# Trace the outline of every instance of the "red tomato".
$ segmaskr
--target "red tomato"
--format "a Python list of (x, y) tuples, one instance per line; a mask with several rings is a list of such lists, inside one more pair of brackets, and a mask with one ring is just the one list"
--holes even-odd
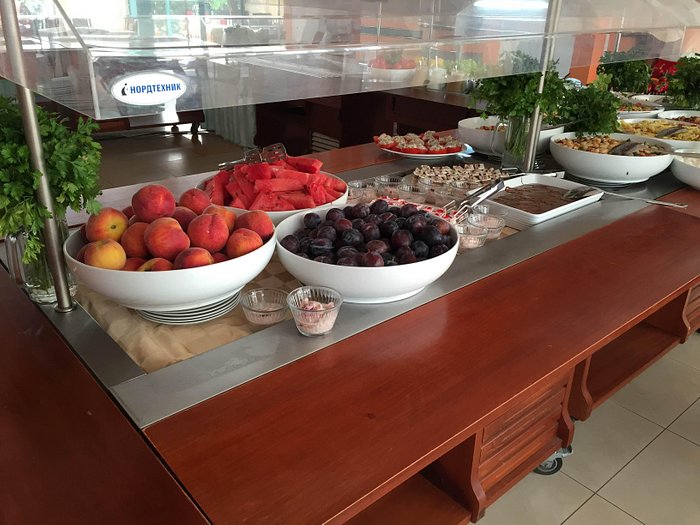
[(449, 153), (455, 153), (459, 152), (464, 148), (461, 146), (455, 146), (451, 147), (446, 147), (446, 152)]

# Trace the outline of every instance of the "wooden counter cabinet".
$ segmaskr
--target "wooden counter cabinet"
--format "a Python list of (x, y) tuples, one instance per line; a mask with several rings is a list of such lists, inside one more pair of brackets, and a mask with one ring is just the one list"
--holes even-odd
[(645, 318), (576, 366), (574, 374), (574, 389), (571, 396), (569, 408), (572, 416), (580, 420), (585, 420), (589, 418), (593, 410), (676, 346), (686, 341), (690, 334), (700, 327), (700, 286), (694, 286), (656, 310)]

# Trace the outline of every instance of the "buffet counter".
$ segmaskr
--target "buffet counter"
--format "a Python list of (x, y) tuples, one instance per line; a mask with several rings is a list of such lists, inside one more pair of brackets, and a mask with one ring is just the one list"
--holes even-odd
[[(159, 457), (182, 487), (166, 475), (150, 484), (161, 500), (177, 499), (215, 523), (462, 523), (482, 517), (486, 507), (553, 452), (572, 443), (573, 431), (569, 413), (583, 420), (602, 401), (700, 326), (700, 246), (700, 193), (682, 189), (666, 198), (691, 204), (685, 212), (610, 198), (458, 257), (448, 273), (416, 297), (384, 306), (344, 305), (333, 333), (322, 340), (302, 338), (287, 322), (148, 375), (138, 368), (82, 309), (64, 316), (43, 308), (60, 335), (16, 289), (2, 295), (0, 323), (11, 341), (5, 366), (12, 377), (29, 364), (48, 373), (51, 364), (38, 362), (43, 352), (74, 363), (69, 376), (92, 385), (92, 395), (118, 415), (113, 425), (135, 433), (107, 395), (99, 390), (66, 345), (61, 336), (127, 412), (154, 453), (141, 441), (126, 452), (125, 465), (134, 465), (139, 443), (157, 470)], [(81, 460), (93, 480), (110, 477), (104, 488), (123, 497), (129, 473), (105, 472), (104, 457), (119, 438), (68, 421), (61, 424), (42, 411), (42, 435), (104, 443)], [(349, 179), (406, 171), (415, 164), (367, 145), (321, 154), (325, 170)], [(50, 404), (81, 412), (84, 402), (63, 389), (18, 380), (3, 384), (9, 399), (31, 399), (40, 405), (39, 391), (51, 392)], [(11, 464), (55, 480), (69, 468), (51, 453), (34, 465), (27, 450)], [(95, 516), (99, 511), (99, 483), (85, 484), (80, 497), (96, 507), (65, 509), (69, 516)], [(38, 428), (25, 426), (33, 406), (15, 412), (9, 425), (28, 428), (27, 442), (39, 447)], [(133, 191), (133, 187), (105, 191), (104, 204), (120, 206)], [(205, 174), (168, 181), (175, 194), (195, 185)], [(30, 506), (29, 494), (10, 501), (9, 510), (19, 516)], [(649, 185), (654, 196), (669, 192), (674, 183), (659, 177)], [(26, 332), (33, 327), (52, 343), (37, 345)], [(30, 314), (25, 323), (18, 323), (15, 302)], [(47, 492), (61, 489), (50, 480), (42, 485)], [(9, 435), (5, 442), (21, 443), (23, 435)], [(3, 288), (12, 288), (3, 273)], [(78, 453), (70, 449), (67, 461)]]

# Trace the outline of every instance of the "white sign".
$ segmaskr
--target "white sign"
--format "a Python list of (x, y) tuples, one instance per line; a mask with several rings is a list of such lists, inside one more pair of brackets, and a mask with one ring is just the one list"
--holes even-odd
[(114, 98), (126, 104), (139, 106), (156, 105), (174, 101), (185, 93), (187, 88), (185, 81), (179, 77), (168, 73), (150, 72), (148, 73), (138, 73), (119, 78), (111, 87), (111, 93)]

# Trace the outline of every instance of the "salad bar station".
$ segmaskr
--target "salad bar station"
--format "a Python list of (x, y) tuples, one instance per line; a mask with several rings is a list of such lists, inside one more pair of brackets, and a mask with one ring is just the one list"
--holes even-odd
[[(292, 319), (235, 335), (239, 338), (196, 356), (181, 354), (168, 361), (134, 361), (81, 309), (61, 315), (48, 306), (41, 309), (77, 354), (117, 399), (195, 504), (182, 516), (203, 514), (212, 522), (319, 523), (323, 522), (400, 523), (408, 512), (417, 522), (460, 523), (478, 519), (492, 502), (546, 458), (575, 440), (570, 415), (585, 420), (596, 406), (700, 326), (697, 304), (700, 280), (693, 240), (700, 234), (700, 199), (694, 190), (681, 188), (666, 174), (646, 184), (651, 197), (673, 192), (663, 200), (681, 200), (689, 207), (677, 210), (609, 197), (456, 256), (443, 276), (412, 297), (384, 304), (338, 304), (329, 325), (301, 323), (312, 337), (300, 337)], [(412, 176), (418, 163), (381, 152), (373, 143), (317, 155), (326, 169), (342, 178)], [(190, 330), (217, 341), (217, 319), (187, 326), (160, 325), (134, 314), (131, 320), (113, 316), (113, 323), (159, 343), (142, 342), (142, 348), (173, 346)], [(161, 181), (179, 195), (212, 175), (204, 174)], [(121, 207), (128, 204), (135, 188), (105, 190), (103, 203)], [(172, 498), (186, 504), (163, 471), (157, 484), (160, 499)], [(328, 283), (354, 290), (368, 276), (336, 276)], [(12, 348), (21, 349), (22, 332), (7, 326)], [(3, 302), (3, 324), (17, 322), (10, 303)], [(370, 272), (382, 269), (335, 266), (307, 260), (307, 264)], [(277, 226), (278, 254), (282, 251), (280, 231), (297, 232), (297, 225), (285, 229), (284, 221)], [(47, 465), (30, 467), (18, 455), (18, 468), (44, 471)], [(240, 306), (218, 321), (242, 317)], [(396, 266), (406, 272), (431, 260)], [(372, 162), (352, 164), (348, 159), (373, 157)], [(422, 271), (403, 276), (411, 285)], [(35, 309), (30, 322), (45, 324)], [(85, 517), (96, 510), (89, 505), (79, 510)], [(94, 451), (94, 469), (104, 454)], [(16, 512), (28, 512), (19, 499)], [(34, 308), (23, 298), (23, 312)], [(55, 491), (50, 481), (42, 490)]]

